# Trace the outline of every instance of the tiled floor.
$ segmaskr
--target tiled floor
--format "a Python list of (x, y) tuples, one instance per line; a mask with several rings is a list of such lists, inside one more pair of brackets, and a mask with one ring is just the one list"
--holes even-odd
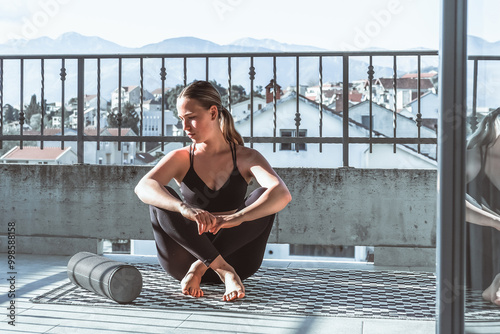
[[(25, 333), (212, 333), (312, 333), (384, 334), (399, 333), (431, 334), (435, 332), (435, 320), (396, 320), (365, 318), (359, 317), (305, 316), (285, 314), (261, 314), (225, 311), (214, 312), (205, 310), (189, 311), (177, 311), (157, 309), (109, 307), (96, 307), (31, 303), (29, 299), (51, 290), (67, 281), (66, 267), (69, 257), (61, 256), (46, 256), (18, 254), (16, 261), (16, 297), (15, 301), (16, 309), (15, 327), (8, 325), (7, 310), (10, 300), (8, 296), (7, 271), (3, 268), (0, 277), (2, 290), (0, 294), (0, 307), (3, 311), (0, 324), (0, 332)], [(364, 264), (316, 262), (263, 261), (265, 267), (359, 269), (379, 270), (391, 269), (416, 271), (421, 270), (430, 271), (434, 268), (380, 268)], [(139, 263), (156, 263), (156, 259), (152, 257), (131, 258), (122, 256), (110, 255), (115, 260)], [(6, 262), (7, 254), (0, 254), (4, 256), (0, 261)], [(474, 333), (489, 333), (480, 331)]]

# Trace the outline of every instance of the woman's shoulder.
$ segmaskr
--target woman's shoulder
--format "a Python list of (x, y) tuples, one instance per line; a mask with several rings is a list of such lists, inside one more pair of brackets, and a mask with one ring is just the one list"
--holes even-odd
[(176, 149), (169, 152), (160, 160), (160, 164), (165, 164), (172, 165), (172, 163), (177, 164), (184, 164), (184, 162), (188, 161), (189, 163), (189, 146), (188, 146)]
[(248, 147), (242, 145), (238, 145), (237, 151), (238, 161), (242, 161), (242, 162), (250, 164), (254, 164), (256, 163), (260, 164), (263, 162), (268, 162), (265, 158), (258, 150)]

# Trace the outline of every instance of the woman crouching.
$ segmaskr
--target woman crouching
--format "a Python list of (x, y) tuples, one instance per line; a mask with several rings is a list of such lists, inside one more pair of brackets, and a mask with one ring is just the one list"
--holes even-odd
[[(182, 293), (194, 297), (203, 297), (202, 282), (224, 282), (226, 290), (222, 300), (229, 301), (245, 297), (245, 290), (242, 280), (251, 276), (259, 269), (263, 259), (266, 245), (274, 221), (275, 213), (283, 209), (291, 200), (291, 195), (284, 183), (261, 154), (255, 150), (244, 146), (242, 138), (235, 129), (231, 114), (222, 106), (220, 94), (208, 81), (195, 81), (181, 92), (177, 100), (178, 115), (182, 122), (184, 130), (192, 141), (191, 145), (168, 153), (159, 163), (140, 180), (135, 191), (140, 200), (149, 205), (159, 262), (166, 272), (181, 282)], [(246, 198), (247, 186), (252, 177), (261, 185)], [(166, 186), (173, 178), (179, 186), (182, 198), (171, 188)]]

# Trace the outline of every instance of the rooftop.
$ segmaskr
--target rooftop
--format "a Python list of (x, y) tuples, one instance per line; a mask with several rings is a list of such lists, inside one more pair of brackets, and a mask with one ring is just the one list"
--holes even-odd
[[(272, 313), (264, 313), (257, 310), (241, 312), (228, 310), (231, 306), (223, 309), (196, 306), (197, 300), (179, 295), (174, 298), (186, 299), (185, 304), (193, 303), (192, 309), (186, 308), (178, 309), (174, 308), (132, 307), (127, 305), (101, 306), (62, 305), (56, 304), (32, 303), (31, 299), (69, 282), (66, 271), (69, 256), (54, 256), (18, 254), (16, 258), (16, 327), (9, 327), (4, 321), (1, 326), (13, 333), (67, 333), (71, 332), (86, 333), (264, 333), (331, 333), (334, 327), (336, 333), (362, 334), (369, 333), (382, 333), (386, 334), (407, 332), (411, 327), (411, 333), (424, 334), (435, 333), (435, 323), (434, 319), (414, 320), (393, 318), (332, 316), (310, 315), (299, 315), (292, 312)], [(339, 270), (349, 269), (359, 273), (360, 271), (373, 272), (410, 270), (426, 272), (434, 268), (382, 267), (366, 264), (264, 260), (263, 269), (274, 268), (281, 270), (297, 268), (311, 272), (319, 268)], [(156, 257), (142, 257), (126, 255), (109, 254), (105, 256), (120, 262), (157, 264)], [(237, 304), (250, 303), (255, 296), (252, 289), (247, 288), (247, 297), (240, 302), (232, 304), (237, 310)], [(0, 304), (4, 310), (9, 302), (7, 295), (3, 294), (0, 300)], [(3, 281), (8, 278), (5, 271), (0, 274)], [(300, 296), (292, 303), (301, 305)], [(418, 301), (413, 301), (406, 306), (411, 308), (411, 304), (418, 305)], [(265, 286), (270, 284), (259, 281), (258, 285)], [(350, 302), (355, 304), (357, 299)]]
[(47, 147), (43, 150), (39, 147), (33, 147), (29, 146), (22, 149), (18, 146), (17, 146), (3, 156), (2, 159), (9, 160), (24, 160), (28, 159), (33, 160), (55, 160), (65, 153), (71, 150), (70, 146), (63, 150), (59, 147)]

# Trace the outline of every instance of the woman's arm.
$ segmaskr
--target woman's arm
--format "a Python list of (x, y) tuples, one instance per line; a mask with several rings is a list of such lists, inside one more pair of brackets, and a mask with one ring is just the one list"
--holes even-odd
[(198, 233), (201, 234), (208, 231), (215, 224), (216, 218), (210, 213), (201, 209), (192, 207), (170, 194), (164, 186), (168, 184), (172, 179), (181, 179), (187, 170), (186, 159), (189, 159), (186, 151), (181, 149), (169, 153), (150, 171), (141, 179), (135, 188), (135, 192), (141, 201), (147, 204), (170, 211), (181, 213), (184, 217), (197, 223), (198, 227)]
[(262, 187), (267, 189), (255, 202), (234, 214), (217, 216), (218, 220), (215, 229), (211, 232), (216, 233), (221, 228), (227, 228), (236, 226), (245, 221), (251, 221), (281, 211), (292, 199), (290, 192), (284, 183), (261, 154), (254, 150), (245, 148), (250, 151), (243, 155), (246, 157), (243, 169), (248, 169), (252, 175)]
[(487, 226), (492, 227), (500, 231), (500, 217), (490, 213), (472, 204), (466, 199), (466, 221), (475, 224), (483, 226)]
[(181, 201), (173, 196), (163, 187), (168, 184), (171, 180), (177, 177), (182, 167), (182, 153), (179, 149), (168, 153), (165, 157), (141, 179), (135, 188), (135, 192), (141, 201), (147, 204), (171, 211), (180, 212)]

